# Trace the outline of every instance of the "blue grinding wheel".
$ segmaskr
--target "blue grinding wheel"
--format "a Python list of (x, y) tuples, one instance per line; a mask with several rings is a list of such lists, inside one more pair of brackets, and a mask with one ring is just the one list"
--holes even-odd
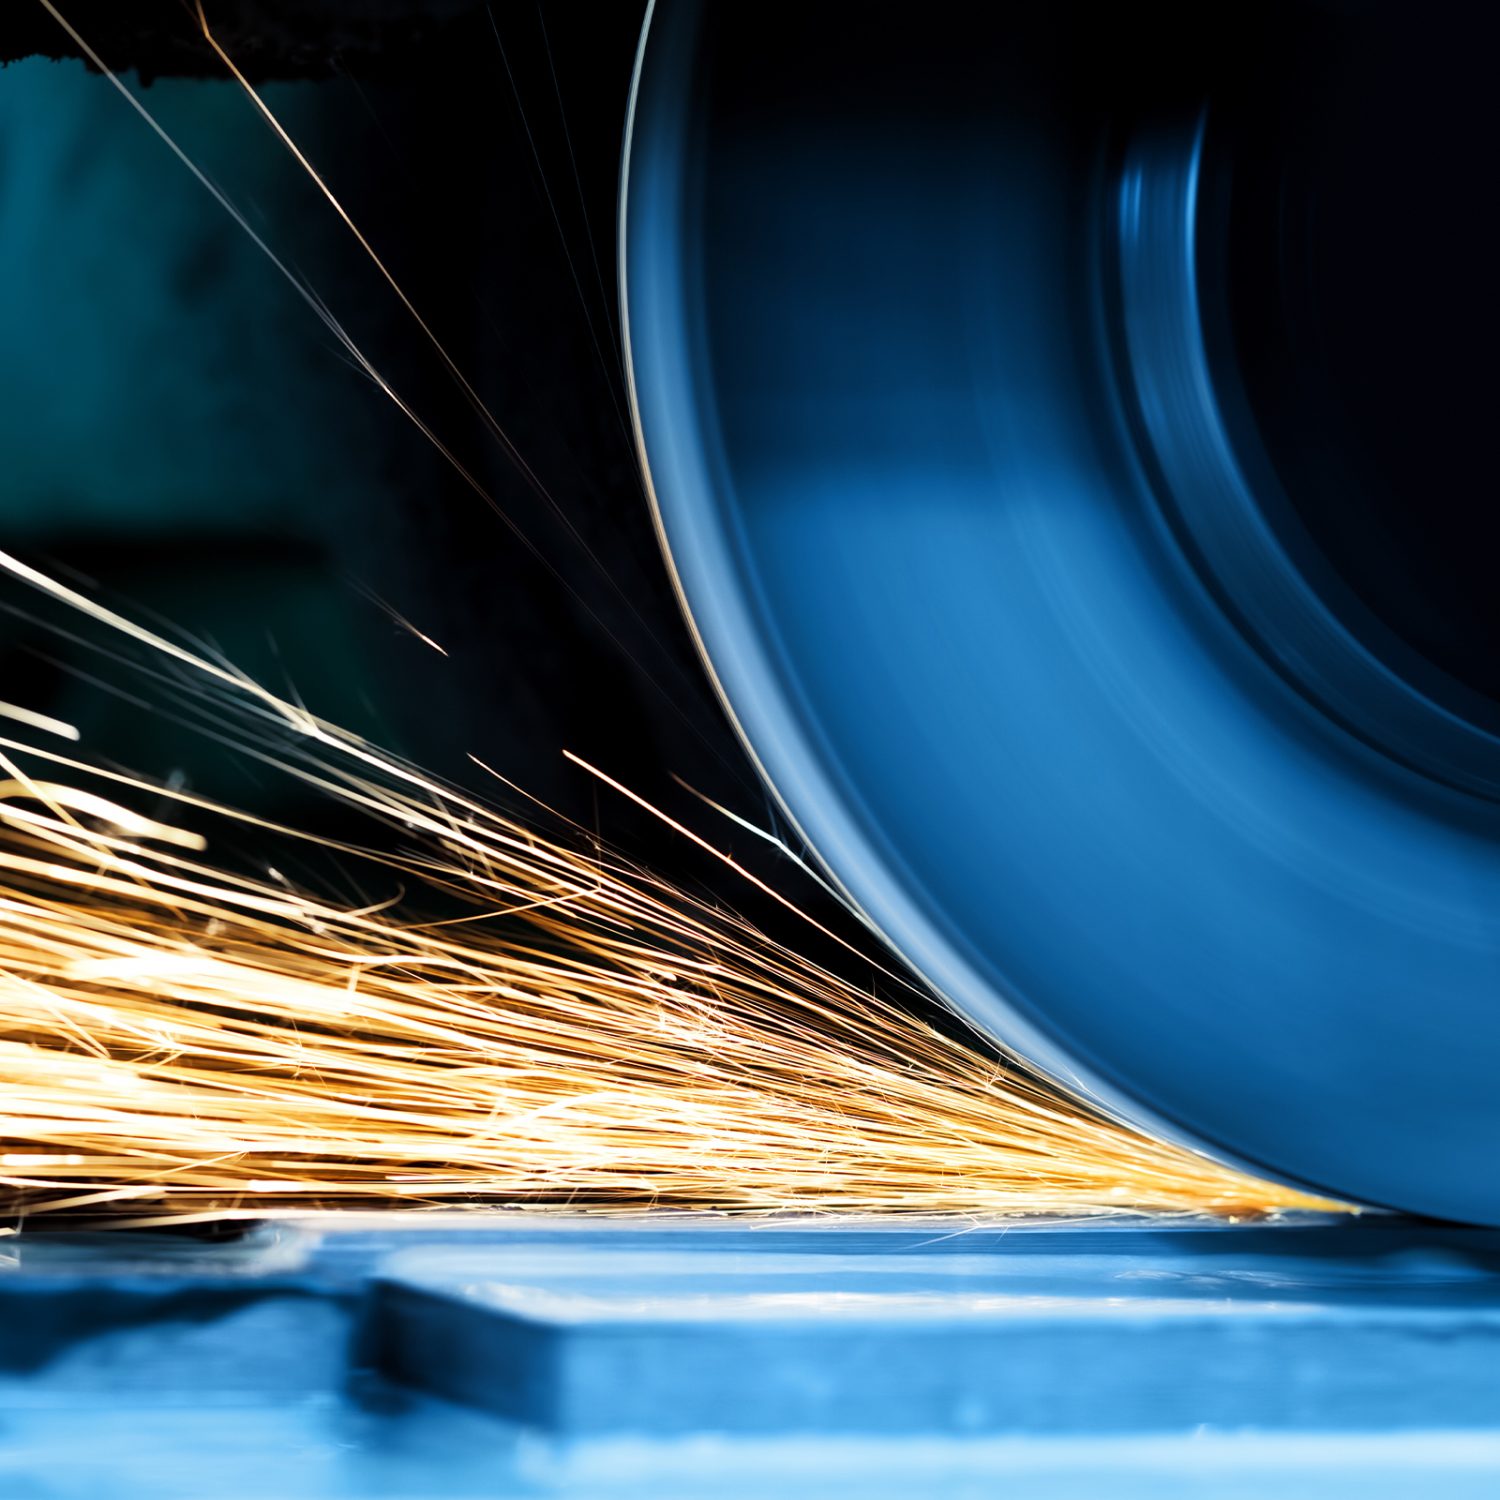
[[(1495, 708), (1492, 564), (1493, 474), (1465, 472), (1462, 444), (1430, 440), (1475, 372), (1421, 347), (1436, 314), (1328, 335), (1368, 267), (1337, 238), (1397, 257), (1379, 270), (1391, 297), (1454, 254), (1437, 233), (1388, 246), (1392, 214), (1387, 140), (1369, 138), (1395, 71), (1432, 98), (1449, 151), (1463, 147), (1464, 65), (1408, 33), (1397, 8), (1233, 7), (1195, 30), (1196, 7), (830, 7), (657, 0), (643, 39), (627, 149), (621, 231), (628, 353), (642, 454), (681, 591), (721, 690), (770, 784), (836, 879), (905, 957), (981, 1029), (1113, 1112), (1249, 1168), (1367, 1204), (1500, 1224), (1500, 723)], [(1457, 263), (1420, 287), (1439, 301), (1472, 292)], [(1494, 54), (1450, 35), (1451, 54)]]

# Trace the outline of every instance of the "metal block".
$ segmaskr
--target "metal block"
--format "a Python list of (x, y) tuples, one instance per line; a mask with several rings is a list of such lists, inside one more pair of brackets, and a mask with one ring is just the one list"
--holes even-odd
[(1363, 1499), (1500, 1493), (1500, 1234), (1378, 1220), (1251, 1227), (1144, 1223), (980, 1229), (948, 1224), (744, 1223), (644, 1218), (608, 1222), (477, 1216), (329, 1220), (261, 1228), (239, 1244), (207, 1246), (119, 1237), (11, 1240), (0, 1257), (0, 1481), (8, 1495), (167, 1500), (274, 1495), (280, 1499), (568, 1496), (568, 1500), (802, 1497), (951, 1500), (1007, 1489), (1035, 1500), (1192, 1496), (1216, 1500), (1358, 1492)]
[[(1250, 1428), (1281, 1431), (1485, 1428), (1500, 1420), (1500, 1265), (1492, 1238), (1356, 1229), (1222, 1239), (1217, 1232), (1027, 1231), (962, 1235), (945, 1246), (807, 1241), (716, 1248), (712, 1233), (695, 1243), (644, 1248), (595, 1242), (417, 1250), (395, 1256), (380, 1270), (375, 1297), (380, 1366), (393, 1378), (557, 1434), (681, 1434), (1060, 1435)], [(1329, 1237), (1353, 1253), (1328, 1255)]]

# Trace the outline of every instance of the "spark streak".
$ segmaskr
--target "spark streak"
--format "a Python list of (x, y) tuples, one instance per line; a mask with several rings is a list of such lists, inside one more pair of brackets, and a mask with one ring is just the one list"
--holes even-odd
[[(258, 759), (362, 818), (368, 837), (325, 846), (375, 899), (339, 903), (276, 876), (214, 863), (210, 852), (237, 829), (316, 850), (312, 836), (28, 742), (4, 742), (18, 771), (0, 799), (0, 1177), (12, 1214), (106, 1210), (133, 1222), (282, 1212), (311, 1207), (530, 1205), (1026, 1215), (1154, 1211), (1256, 1214), (1313, 1202), (1134, 1133), (788, 948), (743, 919), (605, 851), (577, 845), (456, 791), (191, 650), (86, 600), (94, 622), (150, 676), (190, 670), (213, 715)], [(0, 567), (76, 607), (75, 592), (0, 556)]]
[[(504, 814), (339, 729), (214, 659), (0, 553), (0, 569), (109, 636), (111, 656), (196, 703), (218, 737), (364, 821), (363, 838), (334, 843), (28, 740), (0, 739), (0, 1174), (12, 1214), (110, 1210), (131, 1222), (273, 1213), (317, 1207), (538, 1205), (1008, 1215), (1274, 1211), (1315, 1201), (1144, 1138), (778, 942), (745, 920), (616, 856)], [(46, 0), (39, 1), (400, 410), (487, 502), (486, 489), (373, 366), (315, 294)], [(344, 903), (267, 871), (252, 873), (214, 854), (242, 834), (332, 855), (371, 899)], [(433, 343), (437, 340), (330, 189), (214, 39), (199, 6), (203, 34)], [(9, 703), (0, 714), (22, 730), (76, 740), (73, 726)], [(793, 900), (676, 823), (672, 824), (785, 907)], [(534, 477), (481, 403), (480, 418), (532, 482)], [(438, 355), (473, 404), (479, 396), (439, 345)]]

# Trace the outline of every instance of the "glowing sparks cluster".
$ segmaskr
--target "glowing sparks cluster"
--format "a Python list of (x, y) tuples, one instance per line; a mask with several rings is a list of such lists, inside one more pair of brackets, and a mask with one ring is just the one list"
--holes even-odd
[[(103, 630), (111, 670), (141, 673), (169, 696), (179, 716), (366, 821), (359, 841), (321, 846), (374, 904), (344, 903), (223, 855), (246, 844), (308, 847), (321, 841), (54, 748), (77, 737), (65, 722), (0, 702), (0, 1191), (11, 1214), (118, 1209), (135, 1222), (367, 1205), (529, 1205), (1025, 1215), (1154, 1211), (1262, 1213), (1313, 1201), (1136, 1135), (779, 943), (746, 921), (560, 829), (551, 837), (443, 785), (266, 691), (205, 651), (143, 628), (2, 553), (0, 571), (67, 611), (66, 631)], [(487, 502), (493, 498), (374, 367), (324, 304), (48, 0), (38, 1), (281, 275), (360, 368)], [(342, 220), (526, 482), (550, 497), (324, 180), (215, 39), (199, 6), (197, 24), (272, 131)], [(785, 907), (786, 894), (735, 868)]]
[[(740, 919), (560, 830), (555, 839), (441, 785), (180, 644), (142, 629), (6, 558), (0, 564), (141, 651), (152, 674), (174, 666), (195, 676), (215, 722), (239, 721), (248, 752), (368, 820), (368, 841), (324, 846), (382, 905), (353, 906), (295, 889), (272, 870), (249, 874), (210, 862), (214, 845), (310, 837), (102, 767), (31, 738), (0, 743), (0, 1175), (13, 1211), (124, 1208), (134, 1221), (375, 1203), (653, 1205), (748, 1211), (956, 1211), (980, 1216), (1149, 1210), (1257, 1213), (1308, 1201), (1129, 1132), (791, 951)], [(67, 727), (12, 714), (31, 730)]]

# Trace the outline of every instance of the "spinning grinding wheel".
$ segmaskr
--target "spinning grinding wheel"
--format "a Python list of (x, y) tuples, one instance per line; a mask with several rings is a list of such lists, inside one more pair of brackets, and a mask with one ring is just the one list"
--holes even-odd
[(658, 0), (643, 40), (627, 155), (621, 241), (629, 355), (642, 451), (683, 595), (729, 706), (786, 808), (850, 896), (961, 1012), (1058, 1078), (1135, 1121), (1250, 1167), (1334, 1194), (1420, 1213), (1500, 1224), (1500, 727), (1494, 493), (1479, 392), (1492, 326), (1493, 226), (1482, 207), (1492, 124), (1478, 70), (1493, 51), (1479, 7), (1438, 21), (1399, 6), (1168, 7), (807, 7)]

